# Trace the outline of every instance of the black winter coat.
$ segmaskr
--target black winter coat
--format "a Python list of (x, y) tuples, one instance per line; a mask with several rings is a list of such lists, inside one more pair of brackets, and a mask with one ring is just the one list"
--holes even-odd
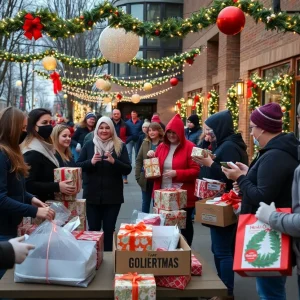
[(70, 167), (68, 168), (76, 167), (76, 164), (73, 158), (70, 159), (70, 161), (64, 161), (61, 156), (57, 151), (55, 154), (55, 156), (57, 159), (59, 163), (59, 167)]
[(54, 169), (58, 167), (52, 162), (48, 158), (42, 154), (34, 150), (32, 150), (27, 152), (23, 155), (26, 163), (30, 166), (29, 175), (26, 179), (26, 190), (35, 195), (39, 199), (44, 202), (47, 200), (54, 200), (54, 193), (60, 191), (59, 187), (59, 183), (54, 182)]
[(71, 145), (74, 147), (76, 147), (78, 142), (83, 148), (84, 143), (84, 139), (87, 134), (91, 132), (87, 127), (78, 127), (74, 133), (73, 137), (72, 135)]
[(291, 192), (294, 172), (299, 163), (298, 160), (298, 148), (299, 142), (293, 133), (286, 134), (282, 133), (270, 140), (266, 146), (260, 150), (258, 156), (251, 164), (246, 176), (244, 175), (240, 176), (237, 181), (242, 194), (242, 201), (241, 214), (255, 214), (259, 206), (259, 202), (263, 202), (267, 204), (274, 202), (276, 207), (280, 208), (291, 207), (292, 202)]
[(0, 151), (0, 220), (0, 235), (10, 235), (17, 236), (17, 227), (21, 222), (23, 217), (36, 217), (37, 208), (31, 205), (31, 201), (34, 196), (26, 192), (25, 187), (25, 179), (22, 175), (17, 176), (15, 172), (11, 173), (11, 165), (10, 161), (8, 157), (4, 152)]
[(13, 268), (13, 267), (15, 263), (15, 255), (13, 247), (11, 243), (7, 242), (0, 242), (0, 269), (8, 269)]
[[(204, 123), (212, 129), (213, 129), (216, 136), (216, 142), (211, 143), (213, 147), (212, 151), (216, 157), (213, 164), (209, 167), (201, 167), (200, 174), (199, 178), (207, 178), (212, 179), (219, 180), (226, 183), (226, 190), (229, 191), (232, 187), (232, 180), (227, 179), (221, 168), (220, 162), (240, 162), (244, 164), (248, 165), (248, 156), (246, 151), (247, 147), (242, 138), (241, 134), (235, 134), (233, 128), (233, 124), (232, 117), (229, 111), (227, 110), (215, 114), (209, 117)], [(204, 139), (200, 147), (207, 148), (208, 144)]]
[(122, 175), (129, 175), (132, 169), (125, 144), (122, 145), (122, 150), (120, 155), (118, 158), (115, 152), (112, 153), (113, 158), (115, 159), (115, 163), (113, 164), (103, 160), (92, 165), (91, 161), (94, 154), (94, 145), (93, 141), (89, 141), (84, 146), (81, 151), (79, 158), (76, 163), (77, 167), (81, 167), (85, 174), (83, 182), (83, 197), (88, 203), (100, 205), (103, 204), (120, 204), (124, 202), (123, 189), (123, 182)]

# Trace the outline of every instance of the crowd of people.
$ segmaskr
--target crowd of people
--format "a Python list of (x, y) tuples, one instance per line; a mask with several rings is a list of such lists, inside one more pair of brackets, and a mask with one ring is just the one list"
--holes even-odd
[[(300, 173), (298, 151), (300, 144), (294, 133), (282, 133), (282, 113), (280, 105), (272, 102), (253, 110), (250, 119), (250, 134), (259, 150), (256, 157), (248, 167), (249, 158), (247, 152), (247, 147), (240, 133), (235, 133), (231, 113), (227, 110), (215, 114), (206, 119), (202, 128), (197, 114), (188, 117), (186, 130), (180, 115), (175, 115), (165, 127), (156, 112), (150, 120), (140, 120), (136, 111), (131, 111), (131, 118), (126, 121), (122, 120), (120, 110), (114, 108), (111, 118), (96, 116), (93, 112), (88, 113), (74, 133), (68, 124), (58, 124), (53, 127), (51, 111), (42, 108), (32, 110), (27, 116), (18, 109), (10, 107), (0, 111), (0, 163), (2, 171), (0, 175), (0, 242), (0, 277), (15, 263), (20, 263), (34, 246), (22, 243), (22, 238), (17, 238), (17, 227), (23, 217), (37, 217), (50, 220), (54, 218), (55, 212), (43, 202), (54, 198), (54, 193), (59, 192), (69, 195), (74, 195), (76, 189), (70, 185), (70, 181), (54, 182), (54, 169), (60, 167), (81, 167), (83, 171), (83, 197), (87, 202), (87, 218), (89, 231), (104, 230), (104, 251), (112, 251), (113, 234), (121, 206), (124, 201), (123, 185), (128, 183), (128, 176), (135, 160), (135, 178), (141, 189), (141, 201), (140, 210), (145, 213), (151, 212), (154, 190), (178, 186), (187, 191), (186, 228), (181, 231), (188, 244), (192, 245), (194, 233), (193, 222), (195, 203), (198, 199), (194, 194), (195, 181), (198, 177), (219, 180), (226, 183), (226, 191), (233, 189), (242, 196), (241, 214), (256, 214), (257, 218), (277, 230), (294, 237), (294, 250), (297, 260), (300, 287), (300, 189)], [(218, 275), (228, 289), (228, 299), (234, 299), (234, 281), (233, 262), (237, 223), (226, 227), (209, 226), (211, 236), (212, 250)], [(261, 300), (286, 299), (285, 290), (286, 276), (278, 277), (256, 277), (257, 292)], [(162, 177), (146, 180), (143, 167), (143, 159), (158, 157)], [(214, 156), (203, 157), (191, 157), (193, 147), (209, 149)], [(276, 208), (292, 207), (293, 214), (277, 213)], [(221, 162), (232, 162), (226, 167), (222, 166)], [(5, 253), (10, 253), (5, 260)], [(300, 117), (300, 106), (297, 113)]]

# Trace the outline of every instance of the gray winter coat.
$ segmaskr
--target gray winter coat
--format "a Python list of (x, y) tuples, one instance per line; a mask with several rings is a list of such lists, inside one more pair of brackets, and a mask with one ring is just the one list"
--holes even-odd
[(294, 176), (292, 188), (292, 209), (293, 213), (292, 214), (276, 212), (273, 212), (270, 217), (269, 221), (271, 228), (272, 228), (293, 237), (293, 250), (295, 254), (297, 263), (297, 271), (300, 276), (300, 166), (298, 166), (294, 172)]

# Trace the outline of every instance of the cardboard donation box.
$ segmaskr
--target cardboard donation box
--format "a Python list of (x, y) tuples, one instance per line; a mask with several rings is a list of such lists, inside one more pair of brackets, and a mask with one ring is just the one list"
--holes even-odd
[(224, 191), (226, 187), (226, 184), (222, 182), (215, 180), (203, 178), (204, 179), (197, 179), (196, 178), (194, 195), (197, 197), (204, 199), (208, 198), (212, 198), (216, 196), (220, 196)]
[(68, 180), (72, 180), (73, 181), (69, 184), (76, 187), (76, 194), (73, 195), (66, 195), (59, 192), (60, 193), (55, 193), (55, 200), (60, 201), (75, 201), (76, 197), (77, 196), (75, 195), (81, 191), (82, 183), (82, 172), (81, 168), (74, 168), (65, 167), (61, 168), (58, 168), (54, 169), (54, 182), (59, 182)]
[[(239, 241), (235, 246), (234, 265), (233, 270), (242, 276), (256, 277), (265, 276), (269, 277), (274, 276), (286, 276), (292, 274), (291, 258), (290, 249), (291, 251), (290, 241), (290, 237), (272, 229), (269, 225), (262, 222), (256, 219), (255, 215), (246, 214), (244, 215), (240, 215), (239, 220), (236, 239)], [(281, 208), (276, 210), (280, 212), (290, 213), (292, 209), (286, 208)]]
[(184, 210), (179, 210), (169, 211), (160, 209), (156, 207), (153, 207), (153, 213), (163, 215), (165, 218), (165, 226), (172, 226), (176, 225), (181, 229), (185, 229), (186, 227), (186, 211)]
[(145, 174), (145, 178), (151, 179), (152, 178), (157, 178), (161, 176), (160, 168), (159, 163), (159, 159), (157, 158), (152, 158), (148, 159), (144, 159), (143, 161), (143, 165)]
[(73, 231), (72, 233), (74, 237), (78, 240), (85, 241), (94, 241), (96, 242), (97, 258), (97, 262), (96, 269), (99, 269), (103, 259), (104, 245), (104, 233), (99, 231)]
[(151, 274), (147, 274), (130, 273), (126, 274), (115, 274), (114, 299), (117, 300), (137, 300), (141, 299), (154, 300), (156, 299), (156, 285), (154, 276)]
[(187, 192), (186, 190), (171, 188), (166, 188), (168, 189), (163, 189), (155, 190), (154, 193), (154, 206), (160, 209), (172, 211), (173, 210), (179, 210), (186, 207), (187, 205)]
[(122, 274), (130, 272), (135, 271), (139, 273), (150, 273), (156, 275), (191, 275), (191, 249), (186, 242), (182, 235), (180, 235), (178, 247), (181, 250), (167, 251), (158, 251), (153, 250), (149, 251), (123, 251), (117, 249), (117, 237), (115, 233), (114, 237), (113, 250), (115, 266), (115, 273)]
[(195, 221), (198, 222), (205, 224), (213, 225), (215, 226), (224, 227), (228, 226), (237, 222), (237, 218), (235, 212), (234, 214), (233, 207), (230, 205), (221, 205), (211, 204), (205, 203), (210, 199), (204, 199), (196, 202), (195, 205), (196, 210)]

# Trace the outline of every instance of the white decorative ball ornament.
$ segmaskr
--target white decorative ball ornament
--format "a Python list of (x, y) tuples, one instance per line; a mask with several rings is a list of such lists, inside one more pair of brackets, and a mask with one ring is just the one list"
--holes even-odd
[(106, 104), (110, 103), (112, 100), (112, 98), (110, 97), (104, 97), (103, 99), (103, 103)]
[(144, 85), (144, 91), (150, 91), (152, 88), (152, 84), (148, 82), (147, 81)]
[(131, 98), (132, 102), (135, 104), (139, 103), (140, 101), (140, 95), (136, 94), (133, 94)]
[(57, 66), (57, 62), (55, 58), (50, 56), (46, 56), (48, 57), (45, 57), (42, 61), (43, 66), (46, 70), (51, 71), (55, 70)]
[(63, 96), (64, 99), (67, 99), (68, 97), (67, 93), (66, 95), (65, 93)]
[(99, 39), (99, 47), (103, 57), (113, 63), (125, 63), (133, 59), (136, 55), (139, 49), (140, 44), (139, 37), (135, 34), (131, 32), (127, 32), (122, 28), (116, 28), (106, 27), (102, 32)]
[(18, 87), (22, 86), (22, 81), (21, 80), (17, 80), (16, 83), (17, 88)]
[(111, 88), (111, 84), (110, 82), (103, 79), (97, 79), (95, 84), (98, 90), (99, 89), (100, 89), (104, 91), (109, 91)]
[(105, 91), (109, 91), (111, 88), (111, 83), (108, 81), (106, 81), (105, 84), (102, 89)]

